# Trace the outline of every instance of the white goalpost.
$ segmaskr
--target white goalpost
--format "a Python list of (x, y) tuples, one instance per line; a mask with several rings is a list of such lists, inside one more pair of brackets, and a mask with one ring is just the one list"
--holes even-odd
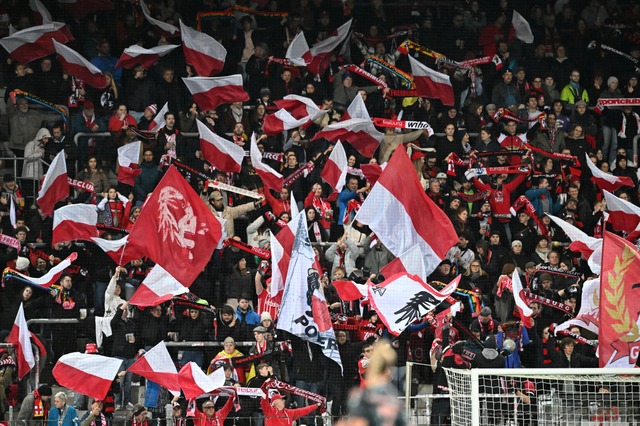
[(517, 425), (581, 425), (592, 426), (599, 425), (640, 425), (640, 369), (611, 368), (607, 369), (473, 369), (469, 370), (445, 369), (450, 390), (451, 426)]

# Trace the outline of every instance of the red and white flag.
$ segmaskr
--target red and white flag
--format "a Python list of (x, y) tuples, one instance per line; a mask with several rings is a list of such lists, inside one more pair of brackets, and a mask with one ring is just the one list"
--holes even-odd
[(416, 275), (421, 278), (426, 279), (427, 275), (424, 264), (424, 260), (420, 251), (420, 245), (415, 245), (390, 262), (381, 269), (380, 272), (385, 278), (400, 273), (407, 273), (411, 275)]
[(180, 294), (188, 293), (189, 289), (183, 285), (164, 269), (159, 265), (155, 265), (136, 290), (130, 300), (131, 304), (141, 307), (156, 306), (167, 301)]
[(528, 304), (521, 281), (519, 273), (515, 271), (512, 276), (512, 284), (513, 294), (515, 302), (516, 307), (519, 313), (522, 324), (527, 328), (533, 327), (533, 321), (532, 317), (533, 313), (532, 309), (528, 305)]
[(361, 94), (358, 92), (356, 96), (348, 107), (345, 113), (341, 116), (341, 121), (347, 120), (351, 118), (358, 118), (367, 120), (371, 119)]
[(633, 242), (640, 236), (640, 207), (633, 204), (616, 196), (607, 190), (603, 190), (607, 208), (608, 215), (607, 222), (611, 224), (616, 231), (622, 231), (627, 234), (626, 239)]
[(599, 367), (606, 367), (635, 368), (640, 351), (640, 335), (638, 331), (640, 319), (640, 299), (637, 295), (640, 281), (640, 254), (637, 248), (630, 242), (605, 230), (604, 235), (602, 262), (602, 269), (599, 298), (600, 302), (600, 319), (598, 352), (599, 356)]
[(101, 238), (92, 237), (91, 240), (93, 242), (101, 249), (115, 262), (121, 266), (133, 260), (136, 260), (146, 256), (143, 250), (138, 247), (134, 244), (128, 244), (129, 234), (124, 237), (116, 240), (108, 240)]
[(392, 275), (379, 285), (373, 285), (368, 287), (369, 301), (381, 320), (392, 334), (397, 336), (416, 320), (420, 320), (428, 313), (432, 311), (444, 300), (456, 290), (462, 275), (458, 276), (440, 291), (437, 290), (417, 276), (405, 274)]
[(344, 186), (348, 168), (348, 162), (345, 150), (341, 142), (338, 140), (326, 162), (321, 174), (321, 177), (338, 192), (340, 192)]
[(180, 394), (180, 387), (178, 381), (178, 373), (164, 341), (161, 341), (133, 363), (126, 371), (139, 375), (159, 384), (169, 390), (172, 394), (176, 396)]
[(58, 264), (49, 270), (49, 272), (43, 276), (38, 278), (33, 278), (15, 271), (14, 270), (14, 274), (22, 278), (22, 279), (35, 286), (40, 287), (45, 289), (49, 289), (52, 285), (57, 283), (64, 270), (70, 266), (77, 258), (77, 253), (73, 252), (66, 258)]
[(96, 400), (104, 400), (118, 372), (123, 361), (120, 359), (108, 357), (96, 354), (87, 354), (76, 352), (61, 356), (52, 371), (54, 377), (59, 385), (67, 388)]
[(371, 158), (384, 138), (384, 134), (378, 131), (373, 124), (370, 119), (352, 118), (351, 119), (331, 124), (326, 126), (312, 138), (312, 141), (323, 138), (333, 142), (342, 141), (346, 141), (350, 144), (360, 153), (367, 158)]
[(524, 19), (524, 17), (515, 10), (513, 10), (512, 17), (512, 24), (515, 30), (516, 39), (517, 38), (525, 43), (529, 44), (533, 43), (534, 39), (529, 23)]
[(601, 247), (602, 243), (602, 239), (591, 237), (576, 227), (559, 218), (549, 214), (547, 214), (555, 224), (559, 226), (572, 242), (569, 247), (570, 250), (579, 252), (583, 255), (585, 259), (589, 260), (592, 255), (597, 248)]
[(431, 273), (443, 259), (449, 249), (459, 241), (458, 237), (449, 218), (425, 193), (405, 149), (398, 147), (357, 214), (357, 220), (368, 225), (392, 254), (398, 256), (418, 244), (424, 260), (427, 276)]
[(252, 165), (265, 186), (278, 192), (282, 191), (283, 183), (283, 176), (268, 165), (262, 161), (262, 155), (258, 148), (254, 132), (251, 137), (250, 146), (250, 156), (252, 163)]
[(218, 74), (223, 69), (227, 53), (227, 50), (214, 38), (204, 33), (194, 30), (187, 26), (180, 19), (180, 28), (183, 45), (183, 51), (187, 63), (193, 66), (198, 75), (208, 77)]
[(281, 299), (290, 263), (291, 255), (293, 248), (294, 235), (295, 235), (299, 221), (295, 220), (290, 220), (287, 225), (279, 231), (277, 235), (270, 233), (270, 242), (272, 265), (272, 272), (270, 292), (272, 296), (279, 302)]
[(21, 303), (15, 319), (13, 327), (6, 343), (14, 344), (13, 345), (15, 351), (18, 370), (18, 379), (21, 380), (35, 365), (35, 359), (30, 339), (31, 335), (24, 314), (23, 304)]
[(597, 168), (590, 159), (588, 154), (585, 154), (586, 159), (586, 163), (592, 174), (591, 180), (598, 185), (601, 190), (605, 190), (612, 193), (619, 189), (620, 187), (625, 186), (633, 187), (634, 185), (633, 180), (627, 176), (615, 176), (612, 174), (604, 172)]
[(224, 370), (223, 368), (219, 368), (213, 371), (210, 375), (206, 375), (198, 365), (194, 362), (190, 362), (182, 367), (178, 375), (179, 384), (184, 393), (186, 399), (189, 400), (212, 391), (223, 386), (225, 381)]
[(49, 55), (55, 52), (52, 40), (64, 43), (74, 40), (65, 24), (57, 22), (52, 22), (47, 24), (31, 27), (15, 32), (9, 36), (0, 39), (0, 44), (9, 53), (9, 57), (14, 61), (20, 63), (25, 64)]
[(287, 50), (285, 57), (293, 63), (299, 66), (306, 66), (309, 71), (314, 75), (320, 75), (326, 70), (330, 63), (332, 53), (342, 42), (346, 40), (350, 30), (352, 19), (342, 25), (336, 30), (336, 34), (329, 37), (315, 44), (309, 49), (307, 41), (301, 31), (292, 41)]
[(170, 167), (146, 202), (129, 235), (129, 244), (133, 242), (151, 259), (184, 285), (189, 287), (208, 263), (222, 234), (221, 224), (194, 190), (175, 167)]
[(435, 99), (440, 99), (443, 105), (451, 106), (455, 104), (454, 92), (448, 75), (435, 71), (424, 65), (409, 55), (408, 57), (410, 61), (413, 77), (413, 81), (416, 87), (416, 90), (419, 96)]
[(115, 68), (119, 68), (132, 69), (140, 65), (147, 69), (148, 69), (156, 63), (163, 57), (175, 50), (180, 45), (161, 45), (146, 49), (136, 44), (135, 44), (125, 49), (117, 62)]
[(332, 282), (341, 300), (347, 302), (357, 300), (368, 297), (368, 285), (364, 284), (358, 284), (352, 281), (346, 280), (336, 280)]
[(50, 13), (42, 3), (40, 0), (29, 0), (29, 5), (31, 10), (41, 15), (42, 24), (50, 24), (52, 21), (52, 17)]
[(94, 65), (74, 50), (54, 40), (53, 41), (54, 47), (65, 73), (83, 80), (87, 84), (93, 87), (101, 89), (105, 88), (109, 83), (106, 76)]
[(54, 211), (54, 207), (57, 202), (69, 197), (70, 194), (64, 150), (62, 150), (53, 160), (45, 176), (38, 194), (37, 202), (42, 212), (48, 216), (52, 215)]
[(219, 105), (228, 104), (235, 102), (245, 102), (249, 100), (249, 96), (243, 87), (242, 75), (238, 74), (222, 77), (199, 77), (183, 78), (184, 83), (192, 95), (195, 103), (203, 110), (209, 110), (216, 109)]
[(600, 292), (600, 276), (598, 278), (587, 280), (583, 283), (582, 288), (580, 310), (576, 317), (565, 322), (557, 326), (554, 330), (559, 331), (565, 330), (573, 326), (579, 326), (597, 335), (599, 334), (600, 316), (599, 298)]
[(158, 111), (149, 125), (148, 130), (150, 132), (157, 132), (162, 129), (166, 125), (164, 117), (169, 110), (168, 102), (166, 102), (162, 108)]
[(136, 141), (125, 145), (117, 149), (118, 155), (118, 172), (117, 181), (127, 185), (134, 186), (136, 177), (141, 174), (141, 170), (138, 168), (141, 151), (142, 141)]
[(140, 0), (140, 6), (142, 10), (143, 14), (149, 23), (159, 28), (161, 32), (166, 34), (167, 36), (171, 36), (175, 35), (179, 33), (179, 29), (172, 25), (156, 19), (152, 18), (150, 11), (144, 1), (145, 0)]
[(296, 95), (287, 95), (281, 100), (274, 101), (277, 107), (280, 108), (276, 113), (265, 116), (263, 127), (263, 131), (269, 135), (276, 135), (284, 131), (310, 124), (319, 117), (328, 112), (319, 108), (308, 98)]
[(217, 169), (227, 172), (240, 173), (245, 154), (244, 149), (238, 145), (217, 135), (199, 120), (196, 120), (199, 134), (200, 145), (203, 157)]
[(96, 205), (92, 204), (73, 204), (58, 208), (54, 211), (52, 244), (68, 241), (79, 240), (91, 241), (92, 238), (97, 238), (100, 234), (97, 228), (98, 216)]

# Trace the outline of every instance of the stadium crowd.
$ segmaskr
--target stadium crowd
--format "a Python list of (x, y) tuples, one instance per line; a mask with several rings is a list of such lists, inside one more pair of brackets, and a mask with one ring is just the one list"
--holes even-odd
[[(544, 214), (556, 215), (594, 237), (602, 236), (607, 207), (586, 163), (585, 154), (603, 172), (631, 178), (636, 186), (620, 189), (616, 195), (637, 205), (637, 170), (631, 146), (640, 129), (639, 106), (597, 107), (601, 98), (640, 98), (637, 69), (640, 58), (640, 3), (619, 0), (495, 1), (410, 2), (303, 0), (171, 2), (147, 0), (153, 17), (175, 25), (181, 20), (215, 37), (228, 49), (222, 75), (241, 73), (251, 100), (202, 111), (179, 78), (196, 75), (178, 48), (149, 68), (114, 69), (121, 51), (134, 43), (148, 48), (180, 41), (162, 36), (144, 19), (136, 2), (114, 0), (112, 9), (75, 15), (54, 1), (44, 2), (57, 21), (67, 22), (76, 39), (69, 44), (109, 76), (110, 85), (101, 91), (63, 73), (55, 54), (29, 63), (15, 63), (2, 51), (9, 131), (3, 153), (18, 156), (17, 175), (4, 174), (0, 200), (1, 232), (19, 239), (20, 249), (2, 246), (0, 264), (37, 279), (74, 251), (79, 257), (49, 292), (8, 276), (0, 290), (0, 328), (4, 342), (22, 302), (26, 318), (78, 318), (79, 324), (32, 326), (48, 349), (47, 371), (65, 353), (88, 350), (124, 359), (123, 370), (160, 341), (217, 341), (223, 346), (214, 350), (192, 347), (171, 351), (179, 366), (193, 360), (207, 373), (224, 364), (228, 384), (259, 387), (271, 376), (332, 400), (332, 416), (346, 415), (348, 389), (363, 383), (374, 342), (388, 336), (398, 357), (390, 373), (395, 387), (403, 393), (406, 360), (432, 364), (435, 370), (416, 378), (421, 383), (433, 383), (435, 393), (447, 392), (442, 366), (542, 367), (561, 368), (597, 366), (593, 336), (576, 326), (571, 337), (554, 336), (554, 326), (574, 316), (580, 308), (582, 282), (593, 275), (580, 253), (569, 250), (569, 237)], [(174, 159), (223, 183), (264, 194), (264, 202), (228, 191), (213, 190), (192, 173), (189, 180), (213, 214), (225, 219), (224, 237), (269, 251), (269, 236), (291, 219), (291, 199), (306, 213), (310, 238), (323, 270), (323, 289), (332, 318), (344, 370), (323, 356), (319, 347), (277, 329), (278, 307), (269, 296), (270, 263), (236, 243), (220, 248), (190, 288), (192, 296), (141, 310), (127, 303), (154, 264), (145, 257), (120, 266), (93, 243), (72, 241), (51, 245), (53, 221), (34, 204), (33, 181), (41, 179), (49, 162), (64, 148), (69, 177), (94, 184), (93, 194), (78, 188), (66, 203), (94, 203), (106, 230), (102, 238), (119, 239), (133, 227), (145, 201)], [(395, 258), (364, 224), (351, 220), (372, 187), (359, 166), (386, 162), (395, 150), (411, 144), (414, 168), (428, 197), (449, 216), (460, 240), (427, 280), (445, 284), (462, 274), (456, 297), (463, 310), (440, 323), (432, 317), (422, 318), (397, 337), (390, 335), (372, 308), (340, 299), (332, 280), (381, 281), (380, 270)], [(380, 148), (368, 159), (343, 140), (351, 170), (337, 199), (320, 175), (334, 142), (310, 139), (325, 126), (339, 122), (347, 107), (360, 94), (370, 116), (427, 122), (434, 131), (385, 128)], [(309, 162), (315, 167), (279, 193), (264, 188), (247, 154), (239, 174), (213, 170), (203, 158), (198, 144), (196, 119), (213, 131), (247, 150), (253, 132), (266, 162), (287, 177)], [(456, 101), (449, 107), (438, 100), (412, 96), (390, 96), (388, 90), (342, 68), (356, 63), (397, 91), (409, 91), (401, 76), (411, 70), (408, 57), (399, 47), (406, 38), (423, 47), (408, 51), (421, 62), (450, 75)], [(144, 406), (133, 405), (130, 385), (140, 379), (128, 373), (119, 378), (110, 401), (92, 405), (80, 399), (76, 408), (88, 409), (89, 424), (121, 407), (131, 410), (135, 425), (145, 422), (147, 409), (159, 417), (165, 402), (176, 402), (174, 414), (183, 419), (187, 404), (163, 391), (147, 392)], [(310, 45), (323, 40), (352, 17), (351, 35), (320, 77), (282, 61), (293, 36), (303, 30)], [(306, 97), (328, 112), (310, 125), (271, 137), (263, 132), (264, 117), (278, 110), (273, 103), (292, 93)], [(116, 182), (116, 149), (142, 137), (141, 172), (132, 186)], [(541, 298), (533, 303), (535, 326), (526, 329), (519, 320), (510, 283), (513, 274), (521, 274), (523, 286)], [(25, 419), (34, 419), (32, 396), (11, 387), (13, 363), (5, 351), (0, 412), (26, 398)], [(265, 403), (242, 396), (242, 413), (256, 424), (269, 424), (269, 412), (285, 409), (278, 396)], [(41, 19), (24, 3), (3, 11), (2, 20), (20, 31)], [(69, 120), (54, 122), (28, 97), (9, 97), (17, 89), (68, 109)], [(456, 62), (489, 56), (498, 60), (467, 68), (445, 66), (424, 53), (431, 49)], [(511, 22), (514, 8), (529, 21), (534, 41), (528, 45), (516, 38)], [(144, 132), (166, 102), (165, 126), (152, 138)], [(449, 408), (434, 403), (433, 423), (443, 422)], [(96, 322), (110, 322), (112, 337), (96, 336)], [(36, 391), (40, 404), (50, 400), (51, 388)], [(66, 395), (55, 394), (55, 407), (65, 412)], [(236, 365), (225, 360), (261, 354), (249, 362)], [(247, 7), (232, 15), (216, 14), (234, 5)], [(468, 159), (487, 171), (469, 175)], [(498, 349), (493, 359), (482, 354), (484, 346)], [(541, 300), (561, 302), (564, 312)], [(296, 395), (297, 410), (309, 405)], [(11, 224), (11, 207), (16, 209), (16, 227)], [(215, 406), (228, 414), (231, 404)], [(202, 424), (219, 424), (211, 415)], [(206, 413), (212, 401), (198, 407)], [(451, 307), (447, 301), (436, 312)]]

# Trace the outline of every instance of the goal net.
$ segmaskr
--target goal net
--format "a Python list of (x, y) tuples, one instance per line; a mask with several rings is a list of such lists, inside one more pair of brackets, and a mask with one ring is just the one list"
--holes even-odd
[(572, 369), (568, 370), (546, 369), (477, 369), (467, 370), (445, 369), (450, 390), (451, 426), (508, 425), (612, 425), (640, 425), (640, 369)]

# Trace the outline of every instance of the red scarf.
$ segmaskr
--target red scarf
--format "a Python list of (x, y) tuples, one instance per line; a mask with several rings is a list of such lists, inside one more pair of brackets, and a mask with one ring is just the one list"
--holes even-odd
[(41, 420), (46, 421), (48, 417), (49, 406), (42, 400), (40, 395), (37, 389), (34, 393), (34, 399), (33, 416), (35, 420)]

